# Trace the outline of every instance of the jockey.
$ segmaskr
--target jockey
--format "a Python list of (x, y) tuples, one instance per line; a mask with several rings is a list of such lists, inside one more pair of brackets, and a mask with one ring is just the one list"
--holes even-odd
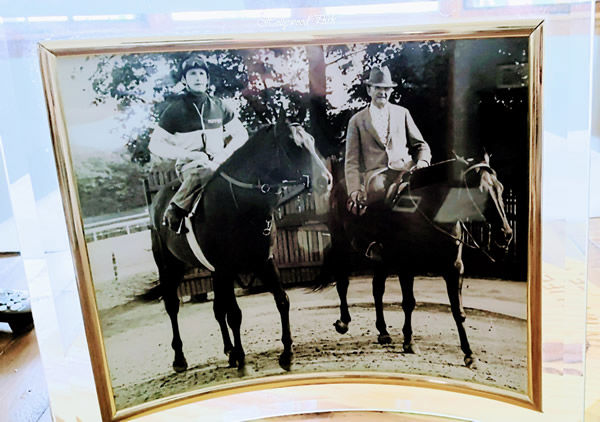
[(185, 91), (170, 101), (159, 118), (158, 125), (152, 133), (149, 146), (151, 152), (165, 159), (176, 160), (176, 172), (182, 183), (165, 212), (164, 221), (171, 229), (179, 233), (186, 230), (182, 228), (183, 218), (190, 212), (195, 200), (219, 166), (247, 141), (248, 133), (233, 111), (219, 99), (208, 94), (209, 78), (208, 67), (202, 58), (192, 55), (180, 63), (181, 81), (185, 87)]
[[(392, 81), (389, 69), (385, 67), (372, 67), (368, 80), (364, 83), (367, 85), (367, 92), (371, 99), (370, 105), (354, 115), (349, 121), (346, 138), (345, 177), (348, 196), (347, 209), (355, 215), (363, 215), (367, 205), (381, 202), (386, 198), (395, 198), (399, 192), (398, 187), (403, 185), (402, 176), (411, 170), (429, 166), (431, 159), (431, 153), (429, 148), (407, 109), (401, 106), (389, 103), (389, 99), (393, 89), (397, 84)], [(379, 260), (382, 247), (378, 242), (370, 242), (366, 252), (367, 257)]]

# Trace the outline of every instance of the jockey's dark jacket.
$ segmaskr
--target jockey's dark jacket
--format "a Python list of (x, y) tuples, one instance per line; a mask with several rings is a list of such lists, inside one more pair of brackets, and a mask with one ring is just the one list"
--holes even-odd
[(170, 100), (164, 111), (160, 115), (158, 126), (153, 132), (149, 146), (152, 153), (164, 158), (177, 160), (176, 169), (183, 181), (183, 185), (173, 198), (173, 202), (181, 208), (189, 210), (194, 197), (194, 191), (202, 186), (207, 182), (216, 166), (220, 164), (249, 138), (246, 130), (230, 108), (220, 100), (204, 93), (196, 94), (187, 92)]
[[(221, 128), (235, 117), (234, 113), (219, 99), (203, 93), (197, 95), (187, 92), (172, 100), (162, 113), (159, 120), (159, 126), (171, 134), (180, 133), (185, 133), (205, 129), (214, 129)], [(202, 112), (202, 117), (204, 121), (204, 127), (203, 127), (196, 108)]]
[(235, 118), (234, 112), (219, 99), (203, 93), (199, 94), (193, 94), (188, 92), (172, 100), (160, 116), (159, 126), (175, 137), (174, 141), (180, 147), (190, 151), (202, 151), (213, 157), (224, 149), (224, 126)]

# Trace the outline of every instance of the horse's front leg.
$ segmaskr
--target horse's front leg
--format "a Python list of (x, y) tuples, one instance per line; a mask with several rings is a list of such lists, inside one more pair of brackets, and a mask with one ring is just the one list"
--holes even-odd
[[(245, 364), (245, 352), (242, 345), (241, 338), (241, 331), (242, 313), (235, 296), (234, 287), (234, 276), (228, 273), (217, 270), (214, 274), (214, 281), (213, 285), (214, 293), (214, 298), (213, 309), (221, 330), (224, 344), (224, 351), (229, 357), (229, 365), (232, 367), (244, 368)], [(231, 343), (227, 323), (233, 334), (233, 346)]]
[(392, 341), (391, 337), (388, 332), (383, 310), (383, 298), (385, 291), (385, 283), (387, 278), (387, 274), (385, 270), (381, 268), (376, 268), (374, 274), (372, 282), (372, 290), (376, 313), (376, 327), (379, 332), (378, 339), (379, 344), (390, 344)]
[(414, 295), (414, 275), (410, 274), (402, 274), (398, 274), (402, 292), (402, 306), (404, 314), (403, 337), (404, 335), (403, 344), (403, 349), (405, 353), (417, 353), (417, 349), (413, 339), (412, 322), (412, 314), (416, 305), (416, 301)]
[(340, 301), (340, 318), (334, 324), (336, 331), (341, 334), (345, 334), (348, 330), (349, 323), (351, 322), (351, 317), (349, 311), (347, 300), (347, 294), (349, 286), (349, 279), (348, 274), (340, 272), (341, 273), (336, 274), (336, 288)]
[(291, 364), (293, 358), (292, 341), (289, 319), (289, 309), (290, 307), (289, 298), (282, 285), (278, 269), (272, 257), (268, 259), (260, 275), (259, 276), (270, 290), (274, 297), (277, 308), (280, 314), (282, 329), (282, 336), (281, 340), (283, 344), (284, 349), (279, 358), (279, 365), (286, 370), (290, 370)]
[(462, 278), (459, 273), (455, 268), (452, 268), (444, 277), (446, 284), (453, 317), (456, 323), (462, 350), (465, 356), (464, 359), (465, 365), (470, 368), (476, 368), (476, 360), (473, 354), (468, 341), (464, 324), (466, 317), (462, 302)]

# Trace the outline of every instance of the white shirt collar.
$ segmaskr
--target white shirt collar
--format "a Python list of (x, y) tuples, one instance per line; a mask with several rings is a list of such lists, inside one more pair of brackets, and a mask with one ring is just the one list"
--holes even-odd
[(371, 103), (369, 106), (369, 109), (371, 113), (382, 115), (387, 114), (389, 109), (389, 103), (385, 103), (387, 104), (382, 108), (379, 108), (375, 106), (375, 105)]

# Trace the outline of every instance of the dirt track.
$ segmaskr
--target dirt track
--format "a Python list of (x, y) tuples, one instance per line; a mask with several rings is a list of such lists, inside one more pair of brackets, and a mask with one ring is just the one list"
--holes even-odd
[[(527, 369), (525, 305), (525, 283), (484, 280), (465, 280), (466, 327), (472, 349), (479, 360), (477, 370), (465, 368), (456, 330), (445, 296), (443, 280), (419, 278), (415, 285), (417, 308), (413, 316), (413, 328), (420, 353), (414, 355), (401, 353), (403, 313), (400, 306), (401, 296), (397, 281), (388, 280), (385, 298), (388, 329), (395, 342), (390, 346), (378, 345), (370, 283), (367, 279), (352, 280), (349, 295), (350, 310), (353, 319), (348, 334), (338, 335), (332, 324), (338, 317), (338, 300), (335, 288), (312, 294), (300, 288), (288, 290), (291, 303), (290, 317), (295, 353), (292, 373), (305, 373), (326, 371), (378, 371), (441, 376), (499, 387), (518, 392), (525, 392), (527, 384)], [(117, 405), (119, 409), (184, 391), (246, 379), (285, 374), (278, 365), (277, 358), (282, 349), (279, 318), (272, 296), (267, 293), (239, 297), (238, 301), (243, 313), (242, 336), (246, 353), (246, 369), (243, 373), (234, 368), (228, 368), (218, 327), (212, 312), (212, 302), (198, 304), (186, 303), (180, 310), (180, 328), (189, 370), (177, 375), (172, 370), (171, 327), (162, 302), (147, 304), (110, 300), (110, 291), (99, 289), (98, 298), (100, 303), (110, 303), (111, 307), (101, 311), (105, 341)]]

